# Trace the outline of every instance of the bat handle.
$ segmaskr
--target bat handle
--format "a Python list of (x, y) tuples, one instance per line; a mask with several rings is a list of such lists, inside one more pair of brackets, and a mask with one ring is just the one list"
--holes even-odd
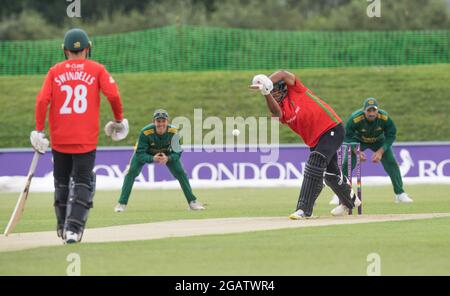
[(28, 175), (33, 174), (34, 174), (35, 171), (37, 166), (38, 161), (41, 155), (39, 152), (35, 151), (29, 170)]

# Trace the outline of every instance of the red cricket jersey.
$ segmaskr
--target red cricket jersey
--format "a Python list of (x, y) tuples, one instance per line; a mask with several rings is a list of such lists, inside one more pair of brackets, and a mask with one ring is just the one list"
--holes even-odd
[(286, 124), (304, 140), (305, 144), (311, 147), (315, 147), (317, 144), (321, 136), (328, 130), (343, 122), (342, 121), (332, 108), (319, 98), (316, 96), (296, 78), (294, 86), (288, 85), (288, 92), (287, 96), (279, 105), (282, 111), (281, 123)]
[(53, 149), (63, 153), (84, 153), (95, 150), (98, 142), (99, 126), (100, 98), (100, 89), (110, 102), (116, 120), (123, 120), (121, 101), (117, 85), (103, 65), (91, 60), (81, 59), (79, 60), (67, 60), (54, 65), (48, 72), (40, 93), (37, 97), (35, 117), (36, 121), (36, 130), (44, 130), (47, 110), (50, 104), (49, 116), (50, 140)]

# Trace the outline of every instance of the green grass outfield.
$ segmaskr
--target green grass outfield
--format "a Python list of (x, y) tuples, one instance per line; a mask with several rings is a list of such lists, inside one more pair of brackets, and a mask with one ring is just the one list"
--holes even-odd
[[(334, 108), (344, 121), (355, 110), (360, 108), (364, 99), (371, 96), (379, 99), (381, 108), (386, 109), (397, 124), (397, 141), (429, 141), (450, 139), (450, 127), (448, 123), (450, 106), (448, 95), (450, 91), (450, 64), (430, 65), (387, 67), (372, 67), (290, 70), (301, 78), (304, 83)], [(242, 71), (228, 72), (215, 71), (209, 72), (157, 73), (127, 73), (114, 75), (120, 89), (123, 100), (125, 117), (129, 119), (131, 131), (127, 140), (115, 144), (101, 132), (99, 141), (100, 146), (125, 145), (134, 145), (138, 131), (150, 121), (152, 111), (157, 108), (166, 108), (172, 117), (183, 116), (193, 119), (193, 108), (202, 108), (204, 118), (208, 116), (217, 116), (223, 120), (226, 117), (257, 117), (269, 115), (264, 100), (260, 94), (249, 92), (248, 87), (254, 75), (264, 71)], [(0, 76), (0, 100), (1, 104), (0, 117), (0, 148), (9, 147), (29, 147), (29, 132), (34, 129), (34, 113), (35, 99), (44, 79), (43, 75), (31, 76)], [(280, 142), (285, 143), (300, 143), (300, 138), (283, 125), (280, 131)], [(102, 126), (113, 117), (106, 100), (102, 100), (101, 122)]]
[[(378, 253), (381, 257), (381, 271), (383, 275), (422, 275), (441, 274), (450, 275), (450, 260), (447, 260), (450, 249), (450, 218), (434, 218), (436, 219), (332, 226), (264, 231), (236, 234), (200, 236), (129, 242), (84, 244), (55, 247), (45, 247), (22, 251), (0, 252), (0, 275), (27, 275), (31, 274), (64, 275), (68, 264), (66, 258), (69, 253), (76, 252), (81, 256), (81, 274), (86, 275), (287, 275), (333, 274), (344, 275), (350, 274), (365, 275), (368, 264), (366, 260), (369, 253)], [(298, 188), (246, 189), (225, 189), (195, 190), (200, 200), (208, 204), (208, 210), (203, 212), (188, 211), (181, 191), (175, 190), (134, 191), (127, 212), (117, 214), (112, 211), (118, 192), (98, 192), (95, 199), (95, 206), (90, 215), (88, 227), (94, 227), (179, 219), (196, 219), (226, 217), (286, 216), (292, 212), (298, 196)], [(364, 188), (365, 213), (372, 214), (450, 212), (450, 185), (416, 185), (407, 187), (408, 192), (414, 199), (414, 204), (404, 205), (394, 204), (392, 190), (390, 186)], [(23, 218), (16, 230), (22, 232), (53, 230), (55, 222), (53, 214), (51, 193), (31, 193)], [(0, 228), (4, 228), (19, 194), (1, 193), (0, 198)], [(327, 188), (318, 199), (315, 215), (329, 215), (332, 206), (328, 205), (330, 192)]]

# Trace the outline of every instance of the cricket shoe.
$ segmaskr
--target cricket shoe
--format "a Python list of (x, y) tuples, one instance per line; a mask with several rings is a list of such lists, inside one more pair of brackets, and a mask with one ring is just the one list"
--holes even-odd
[(192, 210), (205, 210), (205, 209), (204, 205), (197, 201), (191, 201), (189, 204), (189, 208)]
[(116, 205), (114, 209), (115, 212), (117, 213), (125, 211), (127, 205), (125, 204), (120, 204), (120, 203)]
[(290, 215), (289, 214), (289, 219), (294, 220), (302, 220), (311, 219), (315, 219), (318, 217), (314, 216), (307, 216), (304, 212), (304, 211), (300, 209), (298, 210)]
[(79, 237), (77, 233), (70, 231), (66, 231), (65, 234), (65, 242), (66, 244), (70, 244), (77, 243), (79, 241)]
[(330, 202), (328, 203), (331, 205), (339, 205), (340, 202), (338, 197), (337, 195), (333, 195), (333, 196)]
[(395, 202), (398, 203), (411, 203), (414, 201), (404, 192), (400, 194), (397, 194), (395, 197)]
[[(342, 216), (347, 213), (347, 214), (349, 213), (349, 209), (345, 206), (341, 204), (333, 209), (332, 211), (331, 209), (331, 214), (334, 216)], [(353, 194), (353, 196), (354, 196), (352, 200), (353, 200), (355, 207), (356, 208), (358, 208), (362, 203), (360, 199), (359, 199), (357, 195)]]

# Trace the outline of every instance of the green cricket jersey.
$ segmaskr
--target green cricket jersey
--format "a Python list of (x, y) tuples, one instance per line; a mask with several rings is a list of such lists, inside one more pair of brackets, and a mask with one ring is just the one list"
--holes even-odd
[(383, 143), (382, 146), (386, 152), (391, 146), (395, 140), (396, 136), (396, 127), (392, 119), (388, 115), (386, 111), (379, 109), (377, 118), (374, 121), (370, 122), (366, 119), (363, 109), (360, 109), (352, 113), (346, 124), (346, 134), (344, 142), (358, 142), (368, 144), (379, 143)]
[(156, 132), (155, 125), (153, 124), (149, 124), (142, 129), (140, 133), (138, 141), (135, 148), (136, 155), (140, 163), (149, 163), (153, 162), (153, 156), (159, 153), (164, 153), (168, 158), (168, 162), (177, 161), (181, 157), (181, 152), (173, 152), (171, 145), (172, 138), (177, 132), (177, 128), (169, 124), (166, 132), (162, 135), (158, 135)]

